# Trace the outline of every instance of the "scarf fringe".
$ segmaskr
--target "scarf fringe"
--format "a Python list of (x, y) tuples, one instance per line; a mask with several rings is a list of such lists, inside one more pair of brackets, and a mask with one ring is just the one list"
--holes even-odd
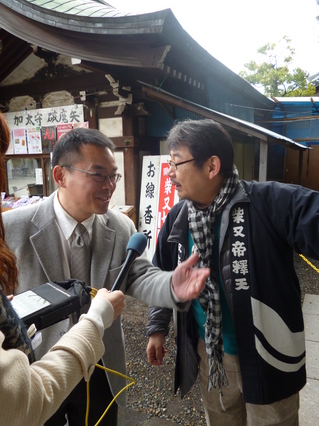
[(220, 403), (223, 410), (224, 411), (226, 411), (225, 406), (224, 407), (222, 396), (223, 398), (222, 387), (225, 386), (229, 386), (229, 384), (224, 366), (221, 358), (219, 360), (217, 356), (213, 356), (213, 358), (209, 358), (210, 365), (209, 372), (208, 390), (209, 392), (212, 388), (216, 388), (218, 385), (219, 397)]
[(219, 391), (223, 386), (229, 386), (229, 384), (224, 366), (222, 360), (223, 359), (218, 359), (216, 355), (211, 358), (209, 358), (209, 377), (208, 390), (209, 392), (212, 388), (212, 387), (216, 388), (218, 386)]

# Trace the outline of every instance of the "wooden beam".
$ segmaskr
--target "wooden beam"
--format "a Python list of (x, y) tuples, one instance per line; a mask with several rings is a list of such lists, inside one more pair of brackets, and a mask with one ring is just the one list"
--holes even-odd
[(55, 78), (38, 81), (23, 83), (1, 87), (1, 98), (9, 100), (14, 97), (26, 95), (30, 95), (35, 98), (40, 96), (41, 97), (50, 92), (64, 90), (68, 91), (74, 95), (79, 95), (79, 90), (84, 90), (87, 92), (87, 96), (96, 91), (106, 89), (110, 89), (109, 81), (102, 75), (94, 73), (80, 73), (71, 76), (59, 78)]

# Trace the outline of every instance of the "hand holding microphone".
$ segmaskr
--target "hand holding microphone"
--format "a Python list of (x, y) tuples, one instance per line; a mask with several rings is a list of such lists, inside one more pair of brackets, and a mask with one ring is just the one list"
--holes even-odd
[[(180, 301), (188, 301), (198, 297), (201, 292), (204, 288), (206, 280), (210, 273), (209, 268), (194, 268), (194, 266), (198, 260), (198, 254), (194, 253), (188, 259), (177, 266), (173, 273), (172, 280), (172, 286), (175, 294)], [(146, 236), (142, 233), (134, 233), (131, 237), (127, 245), (126, 252), (127, 250), (127, 256), (122, 268), (110, 291), (119, 290), (134, 260), (144, 252), (147, 242)], [(161, 273), (166, 274), (166, 271)]]
[(125, 307), (125, 297), (122, 291), (117, 290), (113, 292), (111, 292), (104, 288), (98, 290), (96, 297), (99, 297), (108, 300), (111, 304), (113, 308), (114, 312), (114, 316), (113, 320), (116, 320), (117, 318)]
[(134, 233), (130, 238), (128, 242), (126, 250), (127, 252), (127, 256), (123, 266), (112, 287), (111, 292), (115, 290), (119, 290), (132, 264), (135, 259), (143, 253), (146, 247), (147, 241), (147, 237), (142, 233)]

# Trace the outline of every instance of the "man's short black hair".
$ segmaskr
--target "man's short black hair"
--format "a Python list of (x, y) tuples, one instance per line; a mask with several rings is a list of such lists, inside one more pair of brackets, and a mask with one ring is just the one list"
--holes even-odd
[(218, 123), (210, 119), (196, 120), (187, 119), (187, 120), (178, 122), (170, 131), (167, 138), (168, 145), (170, 150), (177, 149), (181, 147), (187, 147), (195, 161), (194, 164), (201, 169), (206, 160), (212, 156), (217, 156), (221, 162), (221, 173), (225, 178), (233, 171), (234, 151), (231, 138), (227, 131)]
[(115, 150), (115, 146), (113, 142), (101, 132), (95, 129), (81, 128), (75, 128), (61, 137), (54, 147), (52, 158), (52, 165), (53, 169), (57, 165), (74, 165), (81, 157), (81, 147), (85, 145), (91, 145), (100, 147), (109, 148), (113, 153)]

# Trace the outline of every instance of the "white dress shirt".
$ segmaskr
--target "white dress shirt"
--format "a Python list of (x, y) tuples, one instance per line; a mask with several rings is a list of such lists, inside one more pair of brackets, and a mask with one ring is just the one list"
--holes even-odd
[[(54, 205), (55, 219), (57, 226), (60, 238), (62, 251), (62, 257), (64, 278), (67, 279), (71, 278), (70, 273), (70, 248), (72, 241), (75, 237), (73, 232), (78, 223), (75, 219), (66, 212), (61, 205), (58, 198), (58, 191), (56, 191), (54, 198)], [(95, 219), (95, 214), (92, 214), (89, 218), (82, 222), (81, 222), (86, 228), (91, 242), (92, 239), (93, 223)]]

